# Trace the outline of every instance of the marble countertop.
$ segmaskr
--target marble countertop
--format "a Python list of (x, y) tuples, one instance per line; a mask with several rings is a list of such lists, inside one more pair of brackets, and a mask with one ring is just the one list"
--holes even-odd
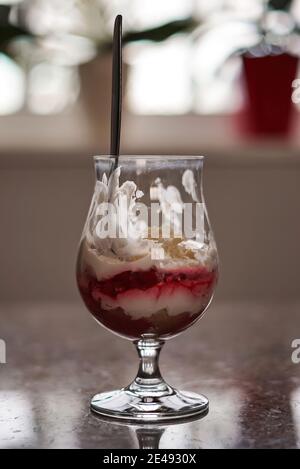
[(158, 448), (300, 448), (300, 364), (293, 364), (291, 342), (300, 337), (300, 303), (293, 302), (282, 304), (243, 302), (214, 302), (204, 318), (192, 328), (166, 344), (161, 356), (161, 369), (166, 380), (177, 387), (205, 394), (210, 400), (210, 413), (200, 420), (164, 426), (129, 426), (101, 420), (89, 412), (89, 399), (94, 393), (128, 385), (137, 371), (137, 356), (132, 344), (113, 335), (99, 326), (79, 303), (9, 303), (0, 305), (0, 338), (6, 343), (6, 363), (0, 364), (0, 448)]

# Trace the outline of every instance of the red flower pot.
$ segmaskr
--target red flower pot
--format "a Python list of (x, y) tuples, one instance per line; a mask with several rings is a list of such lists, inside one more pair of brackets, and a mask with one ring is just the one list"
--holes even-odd
[(249, 133), (255, 134), (276, 135), (283, 135), (288, 133), (291, 127), (291, 122), (294, 108), (291, 97), (293, 89), (292, 84), (297, 72), (298, 58), (285, 53), (279, 55), (256, 57), (252, 57), (249, 55), (243, 55), (244, 85), (245, 83), (245, 107), (243, 111), (242, 125), (244, 130)]

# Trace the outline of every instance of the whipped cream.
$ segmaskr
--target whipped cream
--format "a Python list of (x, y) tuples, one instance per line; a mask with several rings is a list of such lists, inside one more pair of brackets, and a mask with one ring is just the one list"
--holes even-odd
[(196, 191), (196, 183), (194, 178), (194, 174), (191, 170), (187, 169), (183, 174), (182, 179), (182, 184), (187, 194), (191, 195), (192, 198), (194, 202), (199, 202), (199, 198)]
[[(129, 259), (125, 260), (121, 259), (112, 253), (101, 254), (94, 248), (90, 246), (86, 240), (84, 240), (81, 247), (81, 257), (84, 262), (93, 273), (98, 281), (104, 280), (112, 277), (126, 271), (130, 271), (134, 272), (141, 271), (146, 271), (153, 268), (170, 271), (202, 266), (210, 271), (216, 266), (217, 260), (217, 254), (215, 249), (206, 246), (199, 250), (199, 245), (194, 251), (194, 257), (175, 257), (171, 255), (164, 256), (164, 259), (154, 259), (150, 251), (145, 255), (138, 258)], [(184, 241), (180, 244), (185, 250), (185, 246), (188, 245), (188, 241)], [(191, 249), (189, 252), (193, 252)]]
[[(82, 257), (84, 261), (92, 270), (98, 280), (108, 278), (128, 270), (134, 271), (145, 270), (152, 268), (171, 270), (201, 265), (211, 271), (216, 266), (217, 260), (217, 254), (213, 239), (208, 243), (201, 242), (197, 239), (185, 239), (177, 238), (165, 239), (159, 238), (155, 239), (151, 238), (148, 224), (140, 220), (136, 213), (136, 207), (145, 194), (138, 189), (134, 181), (126, 181), (120, 185), (121, 167), (117, 167), (109, 178), (104, 174), (101, 181), (96, 182), (94, 196), (84, 232), (85, 238), (82, 244)], [(150, 189), (150, 199), (158, 201), (163, 223), (168, 223), (174, 236), (181, 229), (183, 204), (179, 190), (173, 185), (165, 187), (158, 177)], [(194, 202), (199, 202), (193, 172), (187, 169), (182, 175), (182, 184), (184, 189)], [(103, 235), (108, 218), (113, 218), (118, 236), (112, 237)], [(109, 203), (116, 209), (107, 216), (102, 211), (103, 203)], [(114, 216), (120, 206), (125, 203), (127, 217), (120, 217)], [(152, 252), (160, 252), (164, 254), (155, 258)]]
[[(135, 214), (136, 201), (144, 195), (142, 191), (138, 190), (136, 184), (132, 181), (126, 181), (120, 186), (119, 181), (120, 177), (121, 167), (116, 168), (108, 179), (105, 172), (101, 181), (96, 181), (95, 191), (90, 212), (88, 216), (87, 224), (85, 229), (87, 242), (91, 247), (95, 248), (100, 255), (114, 253), (118, 258), (125, 259), (149, 254), (149, 247), (146, 239), (141, 236), (142, 228), (136, 229), (139, 222), (138, 218)], [(116, 230), (119, 236), (111, 237), (109, 236), (103, 237), (104, 228), (108, 216), (114, 219)], [(116, 216), (119, 208), (126, 202), (126, 210), (129, 215), (129, 219)], [(101, 211), (104, 205), (109, 203), (116, 209), (107, 216)], [(131, 234), (139, 234), (136, 236)]]

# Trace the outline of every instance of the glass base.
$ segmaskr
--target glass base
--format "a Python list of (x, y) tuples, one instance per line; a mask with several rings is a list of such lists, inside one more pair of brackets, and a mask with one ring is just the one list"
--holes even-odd
[(127, 388), (110, 392), (98, 394), (94, 396), (91, 402), (91, 410), (100, 415), (120, 420), (126, 420), (132, 422), (158, 422), (179, 419), (183, 419), (208, 413), (209, 404), (208, 399), (204, 396), (195, 393), (184, 391), (180, 392), (167, 385), (168, 389), (163, 392), (146, 393), (144, 395), (134, 389), (132, 385)]

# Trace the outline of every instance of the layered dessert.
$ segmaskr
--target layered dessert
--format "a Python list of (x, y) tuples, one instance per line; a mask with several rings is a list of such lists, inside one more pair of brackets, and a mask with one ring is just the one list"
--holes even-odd
[[(141, 220), (137, 221), (136, 213), (133, 209), (137, 203), (137, 199), (142, 200), (144, 195), (131, 180), (119, 185), (120, 167), (108, 179), (104, 176), (101, 182), (97, 182), (96, 191), (81, 243), (77, 269), (77, 278), (79, 290), (88, 309), (101, 324), (118, 334), (131, 339), (138, 339), (144, 334), (153, 334), (158, 337), (168, 338), (177, 334), (188, 327), (202, 315), (211, 300), (217, 279), (217, 256), (214, 244), (208, 240), (188, 239), (178, 235), (178, 227), (174, 215), (169, 237), (165, 237), (161, 226), (156, 229), (157, 236), (153, 237), (153, 233), (148, 225), (142, 226), (143, 235), (141, 235)], [(102, 203), (108, 200), (117, 205), (125, 195), (129, 215), (126, 217), (126, 236), (119, 236), (125, 231), (125, 227), (120, 225), (120, 219), (116, 223), (119, 235), (115, 237), (103, 235), (103, 225), (106, 221), (103, 210), (98, 210)], [(158, 179), (153, 186), (152, 197), (158, 200), (161, 211), (165, 211), (164, 221), (168, 219), (172, 196), (178, 203), (179, 191), (174, 187), (164, 188)], [(187, 192), (192, 194), (193, 184), (188, 185), (186, 173), (182, 181)], [(139, 223), (139, 237), (132, 228)], [(114, 211), (109, 217), (116, 216)]]

